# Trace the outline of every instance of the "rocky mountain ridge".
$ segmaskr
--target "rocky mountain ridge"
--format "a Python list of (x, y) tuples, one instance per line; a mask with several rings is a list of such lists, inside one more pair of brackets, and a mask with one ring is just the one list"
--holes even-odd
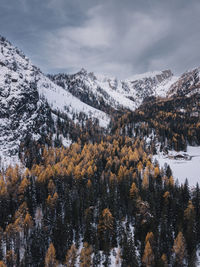
[(12, 162), (16, 158), (19, 150), (20, 143), (25, 139), (27, 135), (31, 135), (35, 140), (39, 140), (44, 133), (48, 134), (53, 126), (53, 121), (52, 112), (63, 112), (70, 119), (76, 122), (78, 117), (82, 114), (85, 119), (89, 118), (99, 121), (100, 126), (107, 127), (110, 119), (107, 114), (92, 107), (82, 102), (71, 94), (55, 84), (41, 72), (39, 68), (35, 67), (26, 56), (3, 37), (0, 37), (0, 131), (0, 156), (5, 163), (7, 161)]
[[(44, 75), (39, 68), (35, 67), (26, 56), (3, 37), (0, 37), (0, 152), (0, 156), (6, 163), (6, 159), (17, 159), (20, 145), (28, 135), (33, 139), (37, 141), (50, 134), (54, 135), (56, 132), (55, 120), (58, 118), (56, 114), (61, 113), (74, 123), (80, 123), (82, 126), (87, 125), (83, 122), (89, 119), (106, 129), (109, 126), (110, 120), (116, 114), (123, 114), (129, 111), (133, 112), (141, 106), (145, 101), (150, 102), (155, 101), (152, 99), (175, 99), (181, 96), (188, 97), (195, 94), (199, 95), (200, 84), (199, 80), (200, 74), (200, 67), (185, 73), (179, 78), (173, 75), (170, 70), (159, 71), (137, 75), (123, 81), (117, 79), (91, 73), (83, 69), (78, 73), (71, 75), (66, 74)], [(62, 129), (59, 129), (59, 134), (62, 135)]]
[(170, 87), (178, 78), (174, 76), (172, 72), (169, 70), (148, 73), (141, 75), (136, 75), (129, 79), (123, 81), (116, 78), (109, 78), (105, 76), (101, 75), (97, 75), (93, 73), (89, 73), (83, 69), (81, 71), (75, 74), (71, 75), (64, 74), (50, 75), (49, 76), (51, 80), (71, 93), (82, 101), (96, 108), (103, 110), (108, 113), (113, 110), (117, 110), (126, 109), (133, 111), (140, 106), (145, 99), (152, 96), (157, 97), (165, 97)]

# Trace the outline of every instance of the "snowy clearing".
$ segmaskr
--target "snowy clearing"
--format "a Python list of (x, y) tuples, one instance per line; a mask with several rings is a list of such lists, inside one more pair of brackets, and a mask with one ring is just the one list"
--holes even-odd
[(173, 177), (178, 180), (180, 184), (184, 183), (186, 178), (187, 178), (190, 186), (195, 186), (198, 182), (200, 185), (200, 147), (187, 146), (187, 152), (179, 151), (180, 152), (170, 151), (169, 150), (168, 155), (164, 155), (163, 153), (158, 153), (160, 154), (153, 156), (154, 160), (157, 159), (160, 165), (160, 167), (164, 167), (164, 164), (167, 163), (170, 167), (173, 173)]

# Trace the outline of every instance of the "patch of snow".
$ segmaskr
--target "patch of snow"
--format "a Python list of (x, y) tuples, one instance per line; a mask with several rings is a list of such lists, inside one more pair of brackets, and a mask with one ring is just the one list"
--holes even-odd
[(198, 264), (195, 266), (200, 267), (200, 249), (198, 249), (196, 253), (197, 260), (196, 264)]
[(64, 147), (68, 147), (72, 144), (72, 140), (71, 140), (68, 138), (66, 138), (62, 135), (60, 135), (61, 141)]
[[(104, 75), (89, 73), (88, 74), (86, 70), (82, 70), (74, 75), (60, 74), (51, 76), (52, 80), (58, 84), (58, 85), (62, 84), (62, 86), (67, 92), (67, 90), (73, 94), (77, 94), (77, 90), (82, 95), (83, 93), (88, 94), (89, 99), (91, 95), (98, 101), (103, 100), (107, 106), (109, 106), (117, 110), (121, 108), (129, 109), (133, 111), (141, 105), (144, 99), (153, 96), (158, 96), (162, 97), (166, 96), (167, 92), (172, 84), (177, 81), (178, 77), (173, 77), (171, 70), (158, 71), (136, 75), (126, 80), (119, 80), (114, 77), (107, 77)], [(76, 91), (73, 93), (74, 89)]]
[(78, 114), (82, 112), (86, 114), (90, 118), (94, 118), (99, 120), (99, 122), (100, 126), (106, 128), (110, 122), (110, 119), (108, 115), (104, 112), (94, 108), (88, 105), (81, 101), (76, 97), (74, 96), (69, 92), (65, 90), (61, 87), (55, 84), (46, 77), (45, 76), (41, 74), (37, 84), (38, 86), (38, 90), (41, 97), (45, 97), (45, 98), (52, 109), (59, 111), (64, 112), (72, 119), (73, 118), (73, 114)]
[(97, 81), (97, 85), (103, 89), (111, 98), (111, 103), (109, 103), (110, 105), (114, 107), (121, 106), (125, 108), (127, 108), (131, 110), (135, 110), (136, 108), (136, 103), (131, 100), (124, 95), (124, 89), (123, 91), (121, 82), (117, 83), (116, 82), (116, 87), (112, 86), (115, 83), (110, 79), (106, 79), (103, 81)]
[(186, 177), (188, 180), (188, 182), (190, 186), (195, 186), (198, 182), (200, 185), (200, 147), (188, 146), (187, 148), (187, 152), (181, 151), (178, 152), (174, 151), (169, 151), (167, 156), (163, 153), (157, 153), (159, 154), (152, 157), (158, 161), (161, 167), (165, 167), (164, 166), (166, 162), (170, 167), (173, 173), (173, 177), (178, 180), (180, 184), (184, 184)]
[(170, 88), (174, 83), (178, 81), (179, 77), (177, 76), (173, 76), (171, 77), (166, 80), (165, 80), (158, 85), (155, 89), (155, 95), (158, 96), (162, 97), (166, 97), (168, 92)]
[(19, 159), (18, 155), (15, 155), (11, 156), (7, 155), (4, 151), (1, 151), (0, 154), (0, 170), (5, 170), (8, 166), (12, 166), (13, 167), (17, 165), (21, 166), (21, 161)]

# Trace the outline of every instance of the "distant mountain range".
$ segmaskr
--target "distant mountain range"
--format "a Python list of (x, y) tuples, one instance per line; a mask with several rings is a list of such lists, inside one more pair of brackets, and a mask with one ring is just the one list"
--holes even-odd
[[(46, 75), (37, 67), (32, 64), (30, 60), (18, 49), (3, 37), (0, 37), (0, 155), (5, 165), (9, 162), (17, 161), (20, 145), (28, 137), (36, 141), (45, 139), (44, 136), (51, 135), (52, 141), (57, 135), (63, 136), (62, 129), (57, 130), (56, 121), (59, 114), (62, 114), (62, 120), (66, 120), (85, 126), (87, 120), (99, 125), (105, 131), (109, 131), (110, 123), (111, 119), (117, 114), (120, 116), (128, 112), (132, 112), (138, 109), (145, 103), (154, 103), (155, 100), (163, 100), (174, 99), (178, 97), (189, 97), (200, 92), (200, 68), (189, 71), (178, 77), (174, 76), (170, 70), (150, 72), (144, 74), (136, 75), (124, 81), (114, 78), (89, 73), (83, 69), (79, 72), (72, 75), (66, 74)], [(66, 145), (66, 138), (63, 138), (63, 145)], [(68, 143), (72, 142), (68, 137)]]

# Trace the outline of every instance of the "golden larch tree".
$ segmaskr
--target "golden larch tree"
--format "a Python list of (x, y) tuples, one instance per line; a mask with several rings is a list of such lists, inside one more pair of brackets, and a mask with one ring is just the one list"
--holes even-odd
[(184, 260), (187, 255), (185, 240), (184, 236), (183, 236), (182, 232), (179, 232), (175, 240), (174, 241), (173, 250), (175, 254), (175, 261), (181, 266), (183, 266)]
[(2, 261), (0, 261), (0, 267), (7, 267), (5, 263)]
[(149, 241), (147, 241), (142, 259), (143, 264), (147, 267), (152, 267), (154, 263), (154, 254)]
[(135, 183), (133, 182), (130, 189), (130, 197), (133, 199), (137, 197), (138, 193), (138, 189)]
[(161, 261), (164, 267), (168, 267), (168, 263), (166, 254), (162, 254), (161, 259)]
[(68, 251), (67, 250), (65, 265), (67, 267), (75, 267), (77, 256), (77, 249), (75, 245), (73, 243), (71, 247)]
[(80, 265), (78, 266), (83, 267), (90, 267), (91, 265), (91, 261), (92, 247), (86, 242), (85, 242), (80, 254)]
[(56, 259), (56, 253), (53, 243), (50, 243), (50, 244), (45, 257), (45, 267), (54, 267), (58, 266), (58, 263)]

